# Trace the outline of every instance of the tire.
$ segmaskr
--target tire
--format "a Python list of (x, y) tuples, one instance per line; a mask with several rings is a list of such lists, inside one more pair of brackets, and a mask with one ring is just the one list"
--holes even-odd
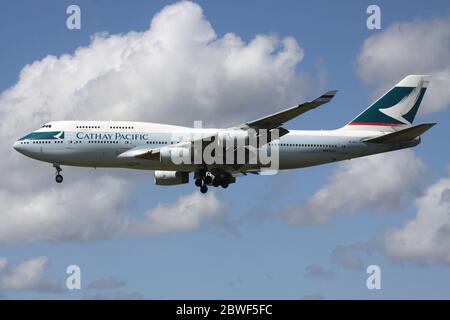
[(214, 179), (212, 183), (212, 184), (214, 187), (218, 187), (220, 184), (220, 180), (218, 178), (214, 178)]
[(203, 180), (201, 179), (197, 179), (195, 180), (195, 184), (197, 187), (201, 187), (203, 183)]
[(63, 181), (63, 176), (59, 174), (57, 176), (56, 174), (55, 181), (58, 183), (62, 183)]
[(206, 176), (204, 179), (205, 184), (211, 184), (212, 180), (211, 176)]
[(201, 193), (205, 194), (208, 190), (207, 186), (205, 185), (201, 186), (200, 189)]
[(229, 185), (228, 181), (222, 181), (221, 184), (222, 188), (224, 188), (224, 189), (228, 187)]

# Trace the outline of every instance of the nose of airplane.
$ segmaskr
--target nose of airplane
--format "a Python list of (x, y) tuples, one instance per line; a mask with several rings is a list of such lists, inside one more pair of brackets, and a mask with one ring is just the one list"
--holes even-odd
[(21, 153), (22, 153), (23, 149), (23, 145), (19, 142), (21, 141), (17, 141), (13, 144), (13, 148), (17, 151)]

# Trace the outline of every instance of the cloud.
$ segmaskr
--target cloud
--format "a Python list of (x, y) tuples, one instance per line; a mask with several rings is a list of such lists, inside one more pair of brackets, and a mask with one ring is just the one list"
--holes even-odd
[(425, 167), (421, 160), (416, 157), (412, 151), (408, 150), (397, 151), (397, 152), (374, 155), (340, 163), (327, 184), (323, 186), (305, 202), (288, 207), (284, 212), (283, 216), (291, 223), (297, 224), (312, 223), (325, 223), (335, 216), (342, 214), (351, 214), (362, 208), (370, 208), (382, 212), (395, 209), (402, 205), (405, 199), (416, 192), (417, 185)]
[(192, 194), (180, 197), (173, 203), (169, 205), (161, 204), (149, 211), (145, 215), (132, 218), (130, 214), (131, 207), (130, 202), (131, 183), (124, 179), (106, 175), (94, 180), (85, 178), (69, 183), (67, 187), (63, 188), (56, 186), (46, 190), (45, 194), (30, 194), (10, 196), (6, 193), (0, 191), (0, 242), (9, 243), (40, 241), (83, 241), (108, 238), (126, 235), (130, 236), (156, 234), (167, 232), (191, 230), (208, 223), (220, 222), (225, 213), (225, 207), (212, 191), (205, 197), (196, 190)]
[(44, 256), (38, 256), (40, 257), (33, 258), (20, 263), (9, 270), (0, 274), (0, 289), (6, 291), (31, 291), (51, 293), (60, 293), (64, 291), (61, 281), (46, 274), (45, 269), (48, 264), (48, 258)]
[(397, 259), (414, 260), (424, 262), (438, 261), (450, 264), (450, 173), (449, 176), (441, 179), (432, 185), (428, 187), (424, 194), (416, 199), (417, 213), (415, 217), (405, 223), (402, 227), (388, 231), (384, 237), (384, 248), (387, 255)]
[(216, 198), (215, 193), (211, 192), (205, 195), (195, 192), (187, 196), (180, 197), (178, 200), (171, 204), (158, 205), (157, 207), (146, 212), (143, 219), (136, 223), (129, 231), (136, 234), (155, 234), (167, 232), (190, 230), (200, 227), (202, 223), (210, 221), (220, 221), (224, 216), (224, 206), (221, 201)]
[(305, 277), (309, 278), (313, 278), (330, 279), (334, 277), (332, 270), (327, 270), (322, 267), (323, 266), (314, 265), (310, 265), (306, 267), (305, 266), (304, 275)]
[[(61, 185), (55, 185), (51, 166), (26, 158), (13, 150), (12, 145), (15, 140), (51, 120), (86, 119), (99, 120), (136, 120), (191, 125), (193, 120), (201, 119), (215, 125), (235, 125), (303, 99), (315, 85), (323, 83), (323, 77), (313, 78), (297, 70), (305, 52), (292, 37), (283, 38), (273, 35), (257, 35), (247, 43), (234, 33), (218, 36), (198, 5), (186, 0), (163, 8), (152, 20), (148, 29), (141, 32), (132, 31), (124, 34), (96, 34), (89, 45), (58, 57), (50, 55), (26, 65), (20, 73), (18, 83), (0, 94), (0, 152), (3, 156), (0, 166), (0, 242), (57, 241), (73, 241), (106, 238), (134, 230), (141, 234), (155, 234), (168, 231), (187, 230), (202, 225), (202, 218), (209, 219), (217, 214), (193, 205), (200, 200), (198, 195), (183, 198), (186, 203), (182, 211), (170, 206), (169, 218), (163, 217), (164, 204), (147, 211), (144, 221), (129, 219), (129, 205), (132, 194), (128, 191), (133, 189), (133, 174), (108, 171), (94, 178), (88, 169), (64, 168), (64, 174), (76, 172)], [(218, 209), (215, 195), (210, 195), (205, 200)], [(143, 221), (142, 228), (134, 226)]]
[(362, 256), (366, 254), (371, 254), (373, 248), (370, 244), (366, 243), (359, 242), (349, 245), (340, 245), (336, 246), (332, 253), (332, 260), (337, 264), (345, 268), (352, 269), (364, 269), (364, 262)]
[(450, 53), (449, 49), (450, 43), (450, 21), (449, 17), (426, 20), (417, 20), (412, 22), (396, 23), (384, 30), (366, 39), (357, 57), (357, 71), (361, 78), (367, 82), (379, 86), (378, 92), (386, 90), (389, 86), (393, 85), (409, 74), (432, 74), (432, 80), (424, 99), (422, 111), (426, 113), (442, 110), (450, 106)]

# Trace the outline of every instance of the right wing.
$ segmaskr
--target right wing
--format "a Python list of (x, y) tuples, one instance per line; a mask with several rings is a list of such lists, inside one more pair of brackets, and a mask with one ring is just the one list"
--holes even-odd
[(337, 92), (336, 90), (332, 90), (327, 92), (319, 97), (312, 101), (306, 102), (284, 110), (241, 125), (235, 128), (242, 129), (252, 128), (257, 129), (271, 129), (279, 127), (286, 122), (298, 116), (323, 104), (327, 103), (334, 97)]

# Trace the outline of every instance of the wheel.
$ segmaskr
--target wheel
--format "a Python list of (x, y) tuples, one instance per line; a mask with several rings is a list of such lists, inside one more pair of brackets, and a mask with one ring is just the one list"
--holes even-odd
[(55, 180), (57, 183), (61, 183), (63, 180), (63, 176), (59, 174), (57, 176), (56, 174)]
[(227, 188), (229, 185), (228, 181), (222, 181), (221, 184), (222, 188)]
[(200, 189), (201, 193), (205, 194), (208, 190), (207, 186), (205, 185), (201, 186)]
[(212, 180), (211, 176), (206, 176), (204, 179), (205, 184), (211, 184)]
[(197, 179), (195, 180), (195, 184), (197, 187), (201, 187), (203, 183), (203, 180), (201, 179)]
[(214, 178), (213, 182), (212, 180), (212, 184), (214, 187), (218, 187), (220, 184), (220, 180), (218, 178)]

